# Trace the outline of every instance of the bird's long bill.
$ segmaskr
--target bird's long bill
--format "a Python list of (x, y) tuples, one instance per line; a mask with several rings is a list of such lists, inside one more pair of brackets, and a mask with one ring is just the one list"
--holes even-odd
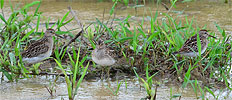
[(209, 36), (216, 39), (216, 37), (208, 34), (208, 36)]

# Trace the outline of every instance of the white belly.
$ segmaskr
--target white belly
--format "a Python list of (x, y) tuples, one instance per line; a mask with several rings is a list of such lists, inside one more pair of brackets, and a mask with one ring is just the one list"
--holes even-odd
[(111, 58), (97, 59), (97, 58), (93, 56), (92, 59), (93, 61), (99, 65), (104, 66), (109, 66), (113, 65), (116, 61), (112, 58)]
[(199, 53), (197, 52), (192, 52), (190, 53), (184, 53), (180, 55), (182, 55), (190, 57), (194, 57), (198, 56)]
[(49, 50), (49, 51), (43, 54), (38, 55), (37, 57), (27, 58), (22, 58), (22, 61), (27, 63), (32, 64), (40, 62), (47, 58), (51, 56), (52, 52), (52, 50)]
[[(189, 53), (184, 53), (180, 55), (182, 55), (192, 57), (196, 57), (200, 54), (197, 52), (193, 52)], [(208, 48), (204, 48), (201, 50), (201, 54), (203, 54), (206, 50)]]

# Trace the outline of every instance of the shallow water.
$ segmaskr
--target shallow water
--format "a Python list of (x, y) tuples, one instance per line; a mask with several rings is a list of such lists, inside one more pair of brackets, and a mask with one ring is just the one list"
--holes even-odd
[[(217, 23), (221, 28), (225, 29), (227, 33), (231, 33), (232, 29), (232, 17), (231, 19), (232, 13), (232, 8), (231, 3), (227, 4), (222, 1), (224, 0), (202, 0), (200, 1), (183, 3), (179, 2), (176, 4), (176, 8), (173, 7), (169, 14), (175, 18), (175, 17), (184, 21), (187, 16), (189, 21), (191, 21), (194, 17), (194, 21), (193, 25), (203, 29), (204, 25), (206, 28), (215, 32), (217, 32), (217, 29), (214, 23)], [(55, 21), (62, 18), (68, 10), (66, 7), (71, 6), (74, 11), (76, 11), (78, 17), (82, 22), (87, 24), (93, 21), (96, 21), (96, 17), (97, 18), (101, 20), (103, 19), (103, 13), (105, 8), (104, 20), (107, 20), (109, 16), (109, 12), (113, 4), (112, 2), (99, 2), (92, 0), (75, 0), (71, 1), (63, 0), (43, 0), (43, 1), (39, 10), (40, 11), (44, 13), (42, 15), (46, 17), (47, 18), (41, 18), (42, 22), (45, 22), (48, 17), (51, 17), (50, 22)], [(131, 15), (133, 20), (137, 22), (141, 21), (143, 16), (145, 16), (145, 22), (149, 23), (149, 19), (146, 19), (146, 16), (151, 16), (151, 11), (154, 17), (156, 11), (159, 11), (159, 14), (163, 13), (161, 12), (168, 12), (162, 5), (158, 5), (158, 6), (154, 3), (150, 2), (146, 2), (145, 7), (141, 7), (137, 9), (137, 16), (134, 8), (128, 7), (126, 10), (126, 7), (121, 4), (119, 4), (116, 8), (116, 17), (114, 18), (120, 18), (120, 19), (124, 18), (128, 15)], [(31, 1), (33, 0), (14, 0), (12, 3), (18, 8), (23, 6), (24, 4), (33, 2)], [(6, 17), (10, 12), (9, 3), (6, 2), (5, 8), (4, 10)], [(159, 21), (164, 16), (160, 15), (158, 17)], [(77, 27), (79, 26), (67, 25), (70, 27)], [(170, 7), (170, 3), (166, 3), (169, 7)], [(75, 21), (73, 21), (73, 24), (76, 25)], [(69, 18), (73, 17), (70, 14)], [(34, 9), (36, 8), (31, 8)]]
[[(49, 94), (45, 87), (45, 86), (49, 86), (50, 82), (54, 81), (55, 78), (53, 77), (40, 76), (36, 78), (24, 79), (20, 80), (16, 83), (8, 83), (5, 81), (0, 83), (0, 100), (61, 100), (61, 98), (64, 98), (64, 100), (68, 100), (68, 95), (67, 91), (66, 84), (64, 81), (64, 78), (60, 78), (57, 82), (55, 88), (56, 92), (55, 92), (53, 97)], [(76, 100), (131, 100), (139, 100), (146, 97), (146, 92), (144, 88), (140, 86), (139, 81), (138, 83), (137, 78), (129, 78), (131, 79), (126, 79), (127, 81), (127, 89), (125, 84), (125, 80), (121, 80), (119, 81), (123, 83), (122, 84), (120, 88), (118, 96), (114, 96), (112, 92), (108, 89), (108, 87), (113, 88), (114, 91), (117, 87), (117, 81), (109, 81), (111, 82), (96, 80), (87, 80), (89, 81), (84, 80), (81, 84), (81, 85), (77, 93)], [(197, 100), (195, 93), (192, 91), (194, 91), (191, 87), (183, 89), (178, 86), (168, 84), (170, 85), (162, 85), (158, 87), (157, 94), (157, 100), (169, 100), (170, 98), (170, 90), (172, 87), (173, 94), (181, 94), (181, 100)], [(219, 99), (220, 100), (230, 100), (232, 99), (231, 94), (232, 96), (232, 92), (228, 90), (222, 89), (224, 90), (215, 90), (215, 95), (220, 94)], [(206, 93), (206, 97), (210, 100), (214, 100), (212, 96), (208, 93)], [(177, 100), (180, 98), (175, 98), (172, 100)], [(200, 96), (200, 92), (198, 92), (198, 96)]]
[[(231, 4), (226, 4), (219, 0), (205, 0), (201, 1), (184, 3), (177, 3), (176, 8), (173, 8), (171, 12), (168, 13), (174, 16), (178, 16), (181, 20), (185, 21), (185, 17), (186, 15), (190, 21), (194, 16), (194, 24), (201, 28), (206, 25), (207, 29), (217, 32), (214, 22), (218, 24), (221, 27), (225, 29), (227, 33), (231, 33), (232, 29), (232, 18), (231, 20), (232, 13), (232, 9)], [(60, 78), (56, 85), (56, 92), (52, 98), (44, 86), (48, 86), (50, 81), (55, 79), (52, 77), (40, 76), (36, 78), (24, 79), (20, 80), (16, 83), (9, 83), (5, 81), (1, 82), (0, 87), (0, 100), (47, 100), (45, 99), (53, 100), (61, 100), (62, 96), (66, 100), (68, 99), (67, 95), (68, 95), (67, 91), (66, 84), (63, 78)], [(38, 10), (43, 12), (44, 18), (40, 18), (44, 23), (49, 16), (52, 23), (63, 17), (67, 11), (67, 6), (71, 6), (73, 10), (77, 12), (79, 18), (82, 22), (87, 24), (93, 21), (97, 18), (102, 20), (103, 12), (105, 8), (105, 20), (107, 20), (109, 16), (109, 10), (113, 4), (110, 2), (97, 2), (92, 0), (84, 1), (85, 0), (72, 2), (64, 0), (43, 0), (41, 6), (42, 7)], [(79, 89), (78, 94), (76, 99), (81, 100), (92, 99), (99, 100), (138, 100), (142, 98), (146, 97), (146, 92), (143, 87), (140, 86), (136, 78), (126, 78), (128, 83), (127, 90), (124, 81), (126, 80), (119, 80), (123, 83), (120, 89), (118, 96), (113, 96), (111, 92), (107, 87), (110, 84), (111, 87), (115, 89), (117, 86), (117, 81), (110, 81), (109, 83), (105, 81), (102, 82), (97, 80), (84, 80)], [(163, 6), (159, 5), (158, 7), (152, 3), (146, 3), (145, 7), (138, 8), (137, 16), (135, 18), (135, 11), (133, 8), (123, 9), (123, 7), (118, 7), (116, 11), (116, 18), (125, 18), (129, 14), (133, 16), (132, 19), (138, 22), (142, 20), (142, 16), (150, 16), (150, 10), (154, 14), (157, 9), (160, 13), (167, 12)], [(181, 100), (197, 100), (196, 96), (191, 87), (183, 90), (178, 86), (172, 85), (162, 84), (158, 89), (157, 96), (157, 100), (169, 100), (170, 96), (170, 88), (173, 88), (173, 94), (182, 94)], [(223, 89), (224, 90), (215, 89), (215, 94), (220, 94), (219, 100), (224, 100), (224, 95), (227, 100), (232, 100), (232, 95), (231, 91)], [(29, 3), (33, 0), (15, 0), (11, 2), (15, 5), (21, 6), (24, 4)], [(10, 12), (10, 8), (7, 2), (4, 9), (5, 16), (9, 16)], [(73, 23), (69, 24), (67, 28), (69, 29), (78, 27), (74, 21)], [(213, 100), (213, 98), (208, 92), (206, 96), (209, 100)], [(144, 20), (149, 22), (149, 19)], [(70, 19), (73, 16), (69, 16)], [(161, 20), (161, 17), (158, 18)], [(177, 100), (177, 98), (173, 100)], [(200, 92), (197, 93), (200, 94)]]
[[(24, 79), (23, 79), (16, 83), (8, 83), (5, 81), (0, 83), (0, 100), (61, 100), (61, 98), (68, 100), (67, 93), (66, 83), (64, 82), (64, 78), (60, 78), (56, 84), (55, 88), (56, 92), (52, 98), (46, 89), (44, 85), (49, 86), (49, 81), (54, 81), (53, 77), (40, 76), (36, 78)], [(127, 81), (127, 89), (125, 85), (125, 80), (120, 80), (120, 82), (123, 82), (120, 88), (118, 96), (114, 96), (113, 94), (107, 87), (113, 88), (114, 91), (117, 87), (117, 81), (109, 81), (111, 82), (96, 80), (89, 80), (87, 81), (85, 80), (82, 82), (77, 94), (76, 100), (88, 100), (86, 99), (95, 100), (138, 100), (146, 97), (146, 92), (143, 87), (140, 87), (140, 85), (136, 78), (129, 78), (131, 79), (126, 79)], [(181, 100), (196, 100), (196, 96), (193, 92), (192, 88), (187, 88), (182, 90), (181, 88), (177, 86), (167, 85), (162, 85), (158, 87), (157, 98), (157, 100), (169, 100), (170, 98), (170, 88), (174, 89), (173, 90), (173, 94), (182, 94)]]

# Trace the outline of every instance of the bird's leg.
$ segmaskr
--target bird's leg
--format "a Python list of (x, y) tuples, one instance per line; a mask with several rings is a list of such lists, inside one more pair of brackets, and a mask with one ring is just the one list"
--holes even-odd
[(200, 68), (199, 67), (199, 72), (203, 74), (199, 75), (201, 76), (201, 80), (203, 80), (203, 82), (207, 83), (204, 81), (206, 80), (204, 76), (203, 78), (204, 74), (204, 71), (203, 73), (204, 67), (203, 69), (202, 64), (199, 60), (198, 64)]
[(102, 67), (101, 79), (102, 81), (103, 79), (103, 73), (104, 75), (103, 71), (104, 73), (104, 68)]
[(190, 64), (192, 67), (192, 58), (190, 58)]
[(107, 78), (108, 81), (110, 76), (110, 71), (111, 67), (109, 67), (107, 73), (108, 77)]
[(198, 64), (200, 67), (201, 72), (203, 69), (201, 62), (199, 60)]

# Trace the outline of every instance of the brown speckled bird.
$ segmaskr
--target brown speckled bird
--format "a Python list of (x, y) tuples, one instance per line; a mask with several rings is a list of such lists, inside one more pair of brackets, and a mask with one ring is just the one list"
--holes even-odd
[[(198, 51), (197, 40), (197, 34), (195, 34), (195, 35), (188, 39), (180, 49), (179, 51), (172, 53), (174, 54), (178, 54), (190, 57), (195, 57), (199, 55)], [(207, 41), (208, 36), (215, 38), (217, 38), (211, 35), (208, 35), (210, 34), (206, 31), (208, 30), (200, 30), (198, 34), (199, 34), (199, 36), (201, 44), (201, 54), (203, 54), (206, 50), (208, 46), (208, 39)]]
[(21, 53), (22, 57), (22, 61), (29, 64), (34, 64), (42, 61), (46, 58), (50, 57), (52, 53), (54, 42), (52, 37), (55, 35), (55, 30), (51, 29), (47, 29), (42, 39), (36, 41), (30, 44), (26, 50)]

